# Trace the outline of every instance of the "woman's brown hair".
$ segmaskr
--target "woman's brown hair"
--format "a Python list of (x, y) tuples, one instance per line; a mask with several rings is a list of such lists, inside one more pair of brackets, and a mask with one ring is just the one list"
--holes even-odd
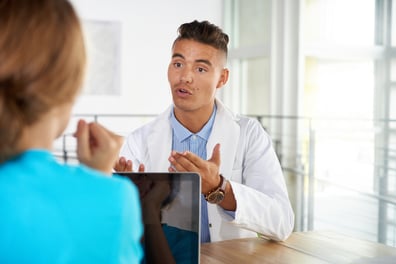
[(65, 0), (0, 0), (0, 163), (17, 154), (16, 145), (24, 128), (33, 124), (44, 114), (53, 107), (74, 100), (80, 88), (84, 74), (86, 57), (81, 27), (77, 14), (70, 3)]

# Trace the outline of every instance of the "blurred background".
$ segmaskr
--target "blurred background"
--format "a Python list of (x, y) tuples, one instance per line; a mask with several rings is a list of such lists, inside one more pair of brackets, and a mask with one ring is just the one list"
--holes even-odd
[(194, 20), (207, 20), (220, 26), (230, 36), (229, 57), (230, 80), (217, 96), (234, 111), (257, 118), (270, 135), (284, 171), (290, 197), (296, 216), (295, 231), (328, 230), (396, 247), (396, 9), (396, 4), (389, 0), (167, 0), (72, 0), (83, 21), (89, 57), (88, 72), (82, 95), (75, 106), (74, 115), (66, 132), (57, 142), (54, 152), (63, 162), (75, 162), (75, 140), (71, 135), (79, 118), (97, 121), (122, 135), (149, 121), (171, 104), (167, 74), (172, 44), (180, 24)]

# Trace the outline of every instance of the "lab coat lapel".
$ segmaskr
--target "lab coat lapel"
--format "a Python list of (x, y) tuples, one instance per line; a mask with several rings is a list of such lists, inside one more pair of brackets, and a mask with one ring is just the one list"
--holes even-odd
[(220, 172), (227, 178), (231, 177), (232, 173), (233, 166), (236, 155), (240, 133), (240, 129), (238, 124), (237, 119), (231, 112), (226, 109), (222, 103), (218, 100), (216, 100), (217, 106), (217, 111), (215, 121), (213, 126), (211, 135), (208, 141), (207, 148), (207, 158), (210, 159), (212, 155), (214, 146), (218, 143), (220, 143), (220, 157), (221, 159)]
[(168, 159), (171, 152), (172, 144), (172, 129), (169, 121), (169, 117), (172, 106), (168, 110), (161, 114), (158, 118), (158, 122), (156, 122), (153, 128), (149, 137), (149, 141), (147, 142), (150, 162), (151, 166), (150, 171), (163, 172), (168, 171), (169, 163)]

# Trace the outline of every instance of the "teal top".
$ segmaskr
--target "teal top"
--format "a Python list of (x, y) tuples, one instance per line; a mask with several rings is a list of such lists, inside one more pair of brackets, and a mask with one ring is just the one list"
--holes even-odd
[[(199, 264), (199, 255), (200, 243), (198, 233), (193, 231), (186, 230), (164, 224), (162, 224), (162, 229), (166, 238), (168, 245), (176, 263), (179, 264)], [(140, 264), (146, 264), (146, 260), (144, 258)]]
[(29, 150), (15, 158), (0, 165), (0, 263), (74, 263), (140, 263), (143, 256), (143, 252), (140, 241), (143, 231), (140, 203), (137, 189), (129, 180), (114, 176), (109, 177), (83, 165), (72, 166), (58, 163), (49, 151), (43, 150)]
[(181, 229), (171, 226), (164, 224), (162, 227), (168, 243), (177, 264), (199, 264), (199, 240), (198, 233), (196, 232)]

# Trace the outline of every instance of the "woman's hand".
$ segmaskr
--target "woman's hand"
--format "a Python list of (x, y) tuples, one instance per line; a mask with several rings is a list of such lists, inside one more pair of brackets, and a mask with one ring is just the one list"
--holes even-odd
[(90, 167), (111, 175), (113, 167), (117, 160), (119, 151), (123, 142), (123, 138), (120, 136), (113, 133), (97, 123), (88, 123), (83, 120), (79, 120), (77, 127), (77, 130), (74, 134), (77, 140), (77, 157), (80, 162)]

